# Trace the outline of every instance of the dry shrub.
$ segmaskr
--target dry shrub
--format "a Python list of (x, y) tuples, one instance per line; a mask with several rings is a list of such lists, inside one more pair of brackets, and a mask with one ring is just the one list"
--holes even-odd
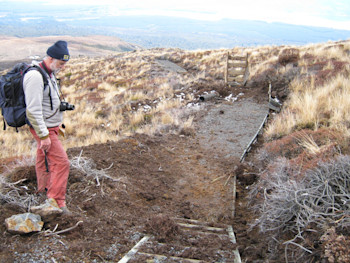
[(159, 242), (163, 242), (165, 243), (172, 240), (177, 236), (179, 235), (181, 230), (174, 220), (173, 220), (167, 215), (161, 214), (159, 215), (151, 216), (145, 226), (145, 231), (148, 233), (152, 234), (158, 241)]
[(281, 51), (278, 57), (278, 62), (282, 65), (284, 66), (290, 63), (297, 63), (299, 59), (300, 55), (299, 54), (299, 49), (293, 48), (286, 48)]
[(41, 200), (41, 196), (36, 194), (36, 181), (35, 170), (34, 166), (18, 166), (17, 168), (13, 167), (11, 171), (7, 174), (5, 173), (0, 176), (0, 204), (8, 204), (20, 209), (23, 212), (27, 211), (31, 205), (35, 205), (39, 204)]
[[(350, 228), (350, 214), (349, 210), (350, 198), (350, 156), (341, 155), (336, 158), (327, 162), (319, 163), (317, 167), (306, 172), (304, 177), (301, 178), (300, 173), (287, 159), (279, 159), (275, 161), (274, 169), (268, 173), (266, 172), (261, 176), (259, 182), (255, 184), (250, 193), (252, 202), (256, 203), (257, 195), (261, 201), (255, 205), (253, 209), (261, 216), (255, 221), (254, 226), (259, 226), (261, 232), (268, 232), (279, 244), (283, 243), (286, 247), (286, 258), (289, 251), (300, 250), (298, 254), (312, 254), (315, 248), (311, 246), (314, 242), (305, 241), (306, 234), (310, 232), (318, 232), (322, 233), (330, 224), (340, 228)], [(287, 241), (280, 238), (287, 233), (295, 237)], [(348, 252), (350, 247), (346, 247)], [(291, 246), (293, 249), (289, 250)]]
[(92, 177), (95, 179), (98, 186), (100, 185), (99, 181), (102, 179), (108, 179), (116, 182), (122, 180), (121, 178), (115, 178), (109, 175), (106, 171), (110, 169), (111, 168), (113, 164), (109, 167), (105, 169), (100, 169), (100, 170), (96, 168), (96, 165), (92, 159), (88, 158), (82, 156), (83, 151), (81, 151), (79, 156), (74, 156), (70, 162), (71, 168), (76, 169), (82, 172), (83, 175), (87, 177)]

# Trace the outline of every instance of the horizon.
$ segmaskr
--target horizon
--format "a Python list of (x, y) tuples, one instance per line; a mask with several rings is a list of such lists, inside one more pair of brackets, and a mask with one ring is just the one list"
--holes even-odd
[[(0, 4), (3, 3), (35, 3), (53, 7), (65, 7), (69, 8), (74, 6), (79, 7), (98, 7), (100, 12), (104, 12), (109, 16), (159, 16), (180, 17), (208, 21), (218, 21), (224, 19), (246, 20), (283, 23), (295, 25), (299, 25), (321, 27), (344, 30), (350, 30), (350, 4), (348, 0), (324, 1), (326, 0), (296, 1), (290, 0), (280, 1), (270, 0), (266, 1), (250, 0), (245, 2), (224, 0), (219, 0), (203, 4), (202, 2), (193, 0), (162, 1), (156, 0), (142, 1), (129, 1), (126, 3), (116, 3), (112, 0), (102, 0), (98, 2), (89, 0), (62, 0), (58, 2), (55, 0), (0, 0)], [(5, 11), (0, 9), (0, 16), (6, 15)], [(61, 15), (61, 12), (56, 15)]]

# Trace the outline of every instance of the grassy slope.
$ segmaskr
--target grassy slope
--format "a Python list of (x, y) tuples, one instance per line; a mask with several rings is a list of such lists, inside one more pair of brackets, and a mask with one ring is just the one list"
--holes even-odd
[[(284, 99), (284, 106), (281, 113), (272, 118), (265, 132), (265, 144), (259, 151), (259, 158), (264, 168), (259, 180), (252, 192), (253, 201), (258, 195), (265, 205), (256, 206), (257, 212), (261, 215), (257, 223), (262, 231), (269, 233), (274, 223), (279, 222), (279, 226), (271, 232), (282, 235), (275, 239), (279, 241), (289, 234), (296, 234), (293, 240), (281, 245), (287, 239), (280, 241), (279, 246), (290, 245), (289, 249), (296, 255), (308, 254), (314, 248), (307, 243), (310, 233), (306, 229), (318, 230), (317, 245), (323, 246), (323, 256), (330, 260), (332, 255), (336, 255), (345, 263), (347, 258), (341, 259), (343, 247), (337, 240), (349, 240), (345, 230), (350, 226), (346, 199), (348, 192), (337, 201), (337, 213), (326, 216), (326, 220), (313, 221), (313, 214), (302, 217), (304, 225), (297, 225), (296, 218), (305, 212), (298, 204), (288, 205), (300, 188), (310, 190), (306, 180), (312, 170), (319, 169), (321, 161), (331, 164), (335, 162), (335, 167), (346, 167), (345, 159), (336, 159), (341, 155), (349, 155), (350, 116), (349, 105), (350, 41), (337, 43), (328, 43), (298, 47), (281, 46), (275, 47), (237, 48), (230, 50), (188, 51), (176, 49), (154, 49), (123, 53), (111, 57), (73, 59), (60, 74), (63, 81), (63, 91), (68, 101), (76, 105), (76, 111), (68, 112), (66, 120), (67, 132), (66, 147), (79, 146), (119, 139), (124, 136), (139, 132), (151, 134), (158, 132), (178, 132), (192, 124), (191, 110), (184, 106), (196, 101), (202, 92), (207, 91), (204, 87), (216, 89), (223, 95), (223, 74), (225, 59), (224, 54), (228, 51), (239, 54), (250, 52), (250, 78), (247, 88), (267, 90), (268, 84), (272, 84), (272, 95)], [(10, 131), (4, 132), (1, 137), (2, 148), (1, 157), (7, 157), (15, 155), (31, 155), (33, 150), (33, 142), (27, 131), (23, 130), (18, 134)], [(165, 70), (157, 63), (156, 58), (168, 59), (186, 69), (187, 73), (181, 74)], [(287, 189), (287, 193), (293, 193), (284, 203), (278, 201), (289, 196), (279, 189)], [(309, 201), (314, 209), (321, 204)], [(299, 211), (296, 215), (289, 215), (289, 211)], [(333, 235), (322, 236), (330, 231)]]
[[(286, 259), (306, 262), (318, 262), (323, 258), (331, 262), (349, 262), (350, 258), (348, 252), (350, 247), (349, 230), (350, 225), (349, 214), (350, 197), (349, 193), (350, 177), (349, 141), (350, 135), (350, 106), (349, 102), (350, 84), (349, 76), (350, 70), (350, 47), (349, 42), (335, 44), (331, 43), (286, 50), (278, 55), (277, 62), (286, 65), (284, 71), (292, 64), (299, 69), (299, 73), (291, 81), (289, 87), (289, 95), (280, 114), (274, 117), (266, 129), (264, 135), (266, 142), (259, 151), (258, 158), (264, 164), (265, 170), (259, 174), (260, 179), (251, 192), (252, 202), (259, 200), (254, 207), (259, 217), (255, 223), (260, 229), (276, 241), (276, 250), (286, 249)], [(265, 71), (269, 71), (268, 65)]]

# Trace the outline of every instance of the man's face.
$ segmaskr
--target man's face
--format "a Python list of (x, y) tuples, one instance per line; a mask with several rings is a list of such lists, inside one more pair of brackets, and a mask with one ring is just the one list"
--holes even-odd
[(66, 63), (66, 61), (64, 61), (52, 58), (52, 64), (51, 62), (50, 68), (52, 72), (57, 73), (62, 69), (63, 69)]

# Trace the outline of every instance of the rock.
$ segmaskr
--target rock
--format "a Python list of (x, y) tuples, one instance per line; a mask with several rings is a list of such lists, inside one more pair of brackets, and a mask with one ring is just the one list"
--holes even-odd
[(42, 228), (44, 223), (41, 219), (40, 215), (38, 215), (31, 213), (26, 213), (22, 214), (14, 215), (9, 218), (5, 219), (5, 224), (7, 229), (10, 233), (17, 234), (27, 234), (33, 232), (37, 232), (41, 231)]
[(44, 204), (37, 206), (31, 207), (30, 211), (33, 213), (38, 214), (40, 215), (44, 222), (47, 222), (62, 214), (63, 212), (59, 207), (56, 202), (55, 199), (51, 198), (49, 199), (47, 199)]

